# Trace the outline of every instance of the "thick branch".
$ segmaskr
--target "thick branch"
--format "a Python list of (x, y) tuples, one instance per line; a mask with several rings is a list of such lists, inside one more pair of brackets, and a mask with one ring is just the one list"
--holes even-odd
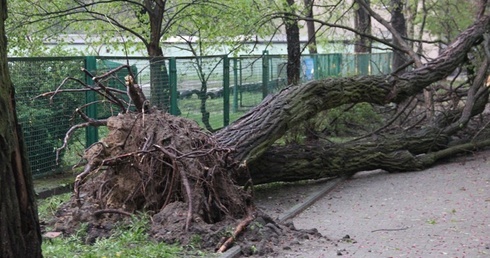
[(241, 162), (252, 161), (258, 157), (273, 143), (282, 136), (289, 129), (300, 123), (309, 119), (321, 111), (337, 107), (344, 104), (366, 102), (377, 104), (385, 104), (391, 102), (399, 103), (408, 98), (420, 92), (427, 86), (446, 77), (466, 59), (466, 54), (475, 45), (481, 43), (482, 35), (490, 28), (490, 17), (486, 16), (457, 37), (455, 41), (435, 60), (426, 64), (422, 67), (398, 76), (393, 75), (383, 76), (364, 76), (348, 78), (331, 78), (323, 80), (310, 82), (303, 85), (286, 88), (276, 95), (267, 97), (261, 104), (230, 125), (215, 134), (216, 140), (225, 147), (235, 148), (234, 158)]
[[(414, 137), (405, 137), (411, 141), (408, 147), (412, 147), (413, 152), (408, 148), (404, 150), (397, 145), (405, 145), (402, 139), (396, 139), (388, 140), (383, 146), (376, 146), (372, 143), (345, 146), (341, 145), (335, 145), (325, 146), (324, 144), (294, 145), (275, 147), (270, 148), (267, 152), (254, 162), (249, 164), (250, 176), (255, 184), (259, 184), (282, 181), (289, 182), (311, 179), (316, 179), (345, 176), (349, 176), (361, 171), (380, 169), (390, 172), (397, 172), (418, 171), (429, 167), (439, 160), (459, 154), (490, 146), (490, 140), (470, 142), (454, 146), (425, 154), (418, 154), (422, 148), (436, 148), (447, 141), (446, 135), (435, 136), (431, 133), (422, 138)], [(244, 184), (249, 177), (243, 176), (237, 179), (240, 184)]]

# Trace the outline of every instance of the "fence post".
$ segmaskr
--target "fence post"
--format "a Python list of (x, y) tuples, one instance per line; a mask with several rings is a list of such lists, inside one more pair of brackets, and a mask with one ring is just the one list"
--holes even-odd
[(169, 61), (169, 75), (170, 97), (170, 114), (173, 115), (180, 115), (179, 109), (178, 106), (178, 102), (177, 81), (177, 74), (176, 59), (175, 57), (171, 57)]
[(315, 80), (319, 80), (320, 78), (319, 62), (318, 54), (314, 54), (312, 55), (313, 61), (313, 75)]
[[(335, 64), (329, 72), (329, 75), (332, 76), (336, 76), (334, 77), (340, 76), (342, 75), (343, 61), (343, 54), (337, 53), (335, 54), (333, 54), (329, 55), (332, 60), (333, 58), (333, 60)], [(332, 65), (331, 61), (330, 63), (329, 61), (329, 65)]]
[[(87, 105), (86, 109), (86, 113), (89, 118), (97, 119), (97, 107), (95, 103), (97, 101), (96, 93), (93, 91), (87, 91), (85, 95), (85, 100), (86, 104), (91, 103), (95, 104)], [(98, 128), (93, 126), (88, 126), (85, 131), (86, 135), (86, 146), (87, 148), (94, 143), (98, 141)], [(85, 69), (91, 73), (95, 75), (97, 69), (96, 60), (95, 56), (86, 56), (85, 59)], [(85, 83), (88, 85), (93, 85), (94, 83), (91, 76), (85, 75)]]
[(234, 88), (233, 92), (234, 96), (233, 107), (233, 113), (239, 112), (238, 111), (238, 58), (234, 57), (236, 58), (233, 58), (233, 63), (234, 81)]
[(370, 74), (370, 68), (369, 70), (370, 60), (370, 54), (368, 53), (356, 53), (357, 61), (358, 74), (362, 75), (366, 75)]
[(266, 50), (263, 51), (262, 64), (262, 94), (263, 96), (261, 97), (265, 98), (268, 94), (268, 90), (269, 74), (269, 62), (268, 51)]
[(241, 87), (243, 84), (243, 73), (242, 60), (240, 57), (239, 62), (239, 86), (240, 88), (239, 93), (240, 107), (243, 107), (243, 97), (241, 89)]
[(225, 55), (224, 57), (223, 55), (223, 125), (225, 126), (229, 125), (230, 119), (230, 89), (230, 62), (229, 57)]

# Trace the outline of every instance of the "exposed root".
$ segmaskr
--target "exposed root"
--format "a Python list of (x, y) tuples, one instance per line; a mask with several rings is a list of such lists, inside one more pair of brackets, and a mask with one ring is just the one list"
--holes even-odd
[[(109, 118), (107, 122), (109, 133), (106, 138), (88, 148), (83, 157), (86, 161), (85, 170), (75, 179), (75, 193), (72, 200), (78, 211), (71, 218), (82, 222), (88, 220), (116, 220), (120, 217), (111, 214), (130, 215), (137, 211), (149, 212), (165, 218), (161, 220), (155, 219), (152, 227), (168, 229), (180, 225), (179, 233), (172, 231), (175, 236), (179, 235), (179, 242), (185, 242), (184, 235), (192, 235), (206, 224), (210, 225), (224, 221), (231, 224), (246, 217), (233, 236), (239, 235), (254, 218), (251, 211), (252, 203), (251, 193), (246, 191), (233, 182), (239, 167), (228, 158), (230, 148), (221, 148), (210, 135), (202, 131), (196, 123), (186, 119), (172, 116), (157, 109), (147, 113), (127, 113)], [(222, 251), (232, 244), (233, 238), (223, 244)], [(97, 215), (110, 213), (103, 218)], [(96, 216), (88, 216), (84, 214), (92, 214)]]
[(192, 219), (193, 207), (192, 192), (189, 183), (189, 181), (184, 171), (180, 170), (177, 165), (175, 161), (177, 158), (175, 155), (169, 152), (162, 147), (158, 145), (153, 145), (156, 147), (160, 150), (166, 155), (172, 158), (172, 165), (173, 169), (179, 171), (179, 173), (181, 177), (182, 183), (186, 192), (188, 200), (188, 206), (187, 217), (185, 225), (185, 231), (187, 232), (189, 229), (190, 224)]

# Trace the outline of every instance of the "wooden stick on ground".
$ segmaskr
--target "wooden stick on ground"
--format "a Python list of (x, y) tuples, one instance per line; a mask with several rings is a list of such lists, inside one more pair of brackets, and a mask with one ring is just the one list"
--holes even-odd
[(237, 225), (237, 226), (231, 237), (230, 237), (221, 245), (217, 251), (217, 253), (222, 253), (228, 249), (233, 243), (240, 233), (244, 231), (250, 223), (251, 222), (255, 219), (255, 213), (251, 210), (253, 209), (249, 209), (249, 211), (247, 217)]

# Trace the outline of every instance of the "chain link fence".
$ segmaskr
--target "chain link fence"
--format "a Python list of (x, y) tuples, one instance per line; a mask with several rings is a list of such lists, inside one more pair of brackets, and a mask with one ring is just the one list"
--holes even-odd
[[(79, 158), (75, 155), (83, 149), (86, 141), (84, 132), (76, 132), (73, 136), (73, 144), (70, 149), (61, 153), (57, 165), (55, 149), (62, 145), (65, 134), (74, 123), (81, 122), (74, 113), (76, 108), (85, 104), (85, 99), (79, 97), (80, 93), (69, 92), (49, 97), (38, 97), (43, 93), (55, 91), (66, 77), (71, 77), (83, 81), (84, 77), (79, 68), (85, 66), (85, 58), (11, 58), (8, 63), (12, 81), (15, 89), (15, 96), (17, 113), (23, 132), (30, 164), (34, 175), (41, 175), (57, 173), (61, 167), (76, 163)], [(81, 88), (73, 79), (66, 82), (63, 88)]]
[[(71, 126), (83, 122), (75, 111), (78, 107), (91, 118), (104, 119), (123, 111), (96, 92), (86, 90), (91, 86), (100, 86), (93, 82), (94, 76), (101, 77), (98, 83), (117, 90), (114, 94), (122, 100), (126, 109), (132, 107), (126, 94), (125, 77), (131, 73), (151, 104), (174, 114), (194, 120), (202, 127), (210, 131), (215, 131), (227, 125), (261, 102), (269, 94), (274, 94), (287, 86), (287, 56), (269, 55), (265, 51), (264, 55), (234, 57), (218, 56), (166, 58), (122, 57), (9, 58), (9, 67), (16, 92), (17, 113), (21, 124), (33, 173), (37, 177), (59, 173), (78, 162), (84, 149), (97, 141), (107, 133), (106, 129), (91, 127), (77, 131), (72, 137), (69, 147), (60, 153), (57, 163), (55, 150), (63, 144), (65, 134)], [(301, 62), (301, 82), (330, 77), (353, 75), (383, 74), (391, 72), (391, 53), (379, 53), (377, 54), (333, 54), (303, 55)], [(58, 94), (38, 97), (47, 92), (53, 92), (59, 90)], [(127, 68), (116, 70), (124, 64)], [(84, 68), (87, 72), (82, 72), (80, 68)]]

